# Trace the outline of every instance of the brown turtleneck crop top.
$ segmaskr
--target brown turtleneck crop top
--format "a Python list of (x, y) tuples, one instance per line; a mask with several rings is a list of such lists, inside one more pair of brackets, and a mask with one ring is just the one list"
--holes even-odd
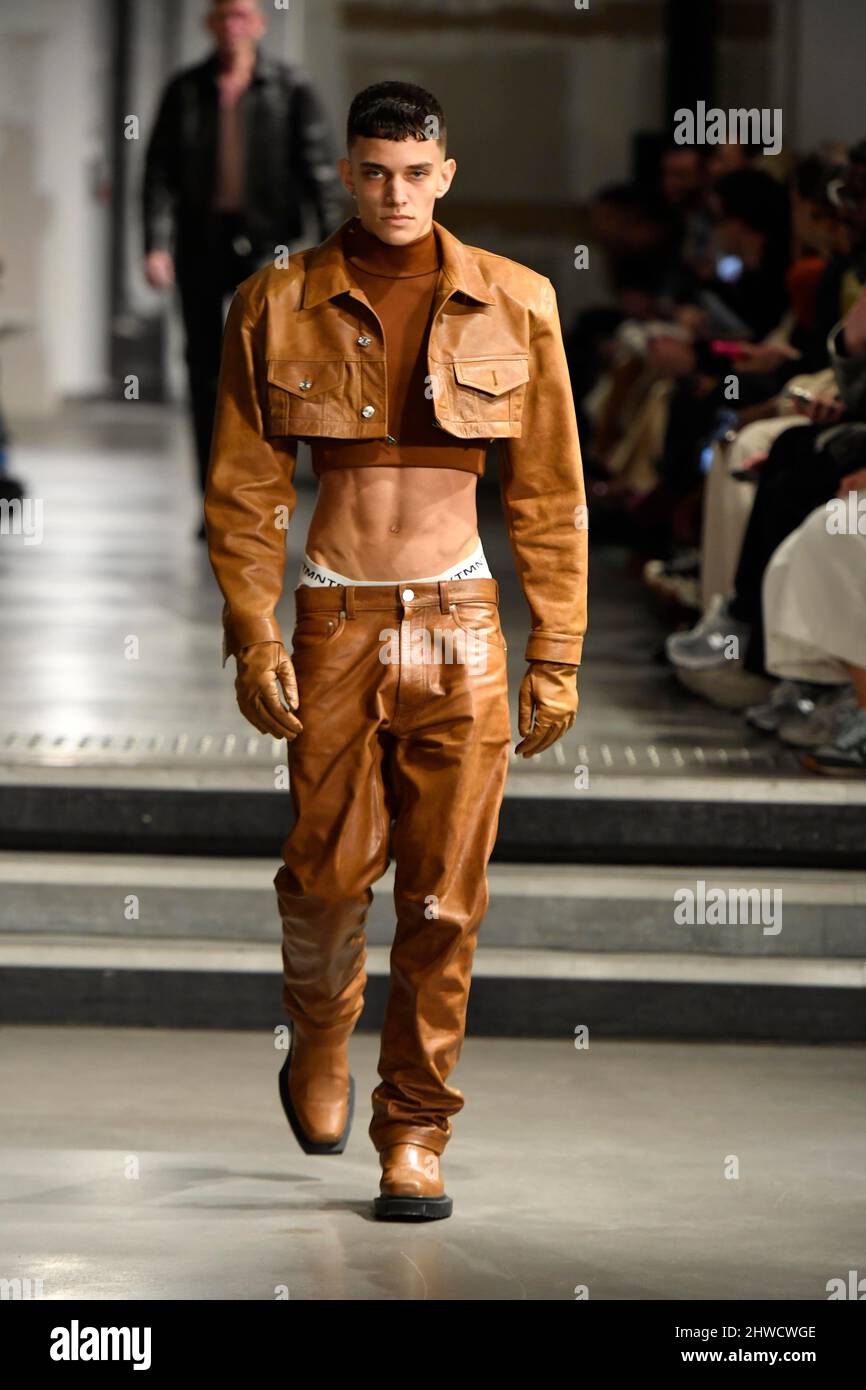
[(426, 398), (427, 340), (441, 258), (434, 228), (404, 246), (390, 246), (365, 229), (358, 218), (353, 218), (343, 232), (343, 249), (348, 272), (367, 297), (382, 324), (385, 336), (388, 412), (386, 431), (390, 439), (350, 440), (317, 437), (310, 439), (313, 473), (318, 477), (324, 470), (363, 466), (402, 466), (450, 468), (484, 475), (487, 441), (458, 439), (435, 425), (432, 399)]

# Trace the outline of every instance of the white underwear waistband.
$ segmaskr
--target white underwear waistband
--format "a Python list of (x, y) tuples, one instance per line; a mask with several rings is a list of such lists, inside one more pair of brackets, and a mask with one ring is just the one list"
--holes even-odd
[(397, 584), (405, 584), (484, 577), (493, 578), (485, 557), (482, 544), (479, 538), (478, 544), (470, 555), (440, 574), (429, 576), (408, 576), (399, 580), (387, 579), (361, 580), (346, 576), (314, 561), (305, 553), (301, 563), (298, 581), (298, 586), (322, 587)]

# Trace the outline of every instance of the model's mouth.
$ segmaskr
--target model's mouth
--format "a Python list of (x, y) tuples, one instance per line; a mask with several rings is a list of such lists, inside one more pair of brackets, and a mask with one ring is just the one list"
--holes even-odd
[(405, 215), (390, 215), (386, 216), (384, 220), (389, 221), (407, 221), (412, 219)]

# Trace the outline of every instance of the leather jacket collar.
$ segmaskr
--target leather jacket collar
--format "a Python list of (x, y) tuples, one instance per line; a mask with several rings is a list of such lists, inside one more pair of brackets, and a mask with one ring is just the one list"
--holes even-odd
[[(304, 282), (302, 306), (306, 310), (354, 288), (354, 282), (348, 272), (342, 247), (344, 223), (310, 253)], [(443, 226), (434, 220), (432, 224), (440, 245), (442, 261), (441, 274), (450, 286), (449, 294), (458, 291), (477, 302), (493, 306), (496, 302), (474, 261), (467, 256), (462, 243)]]
[[(256, 84), (272, 81), (279, 75), (277, 64), (263, 48), (258, 43), (255, 53), (255, 58), (251, 81)], [(203, 77), (211, 82), (215, 82), (218, 70), (218, 56), (215, 50), (200, 66), (200, 71)]]

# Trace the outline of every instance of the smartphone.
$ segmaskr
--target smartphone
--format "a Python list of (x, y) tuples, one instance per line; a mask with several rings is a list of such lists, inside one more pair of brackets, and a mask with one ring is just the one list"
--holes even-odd
[(736, 358), (744, 355), (744, 347), (742, 343), (737, 341), (718, 339), (713, 339), (709, 345), (711, 351), (716, 355)]
[(741, 278), (744, 268), (744, 261), (739, 257), (732, 254), (723, 254), (716, 259), (716, 273), (719, 280), (725, 283), (735, 283)]

